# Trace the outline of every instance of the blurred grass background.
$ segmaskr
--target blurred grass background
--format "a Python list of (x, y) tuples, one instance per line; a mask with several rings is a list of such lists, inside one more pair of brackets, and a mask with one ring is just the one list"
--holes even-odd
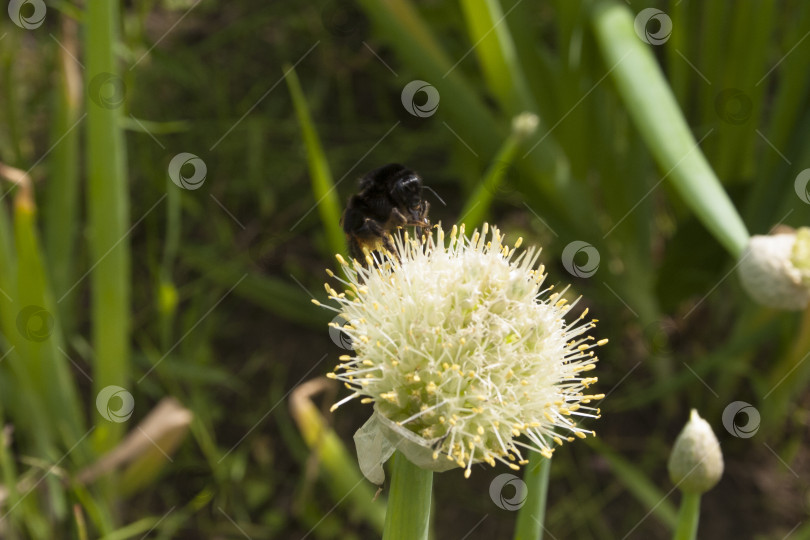
[[(497, 223), (511, 238), (542, 245), (552, 283), (568, 283), (600, 321), (598, 335), (612, 340), (601, 352), (599, 391), (606, 392), (595, 442), (571, 444), (554, 455), (545, 528), (556, 538), (669, 538), (678, 501), (664, 469), (670, 446), (694, 406), (714, 426), (728, 463), (721, 485), (704, 497), (700, 536), (722, 538), (808, 538), (807, 451), (810, 314), (780, 313), (758, 307), (745, 297), (733, 273), (743, 232), (707, 183), (689, 186), (686, 165), (664, 166), (675, 109), (632, 101), (632, 90), (668, 84), (696, 141), (752, 234), (807, 223), (808, 206), (794, 191), (794, 179), (810, 162), (810, 6), (798, 0), (634, 2), (494, 0), (448, 2), (396, 0), (320, 1), (308, 4), (174, 0), (126, 2), (50, 2), (40, 27), (26, 29), (0, 16), (0, 162), (28, 176), (5, 170), (0, 213), (0, 424), (0, 536), (11, 538), (378, 538), (383, 498), (370, 503), (374, 491), (343, 465), (355, 455), (350, 437), (370, 412), (353, 404), (335, 416), (323, 412), (337, 395), (334, 388), (291, 411), (292, 388), (329, 371), (342, 351), (328, 337), (329, 316), (310, 303), (310, 296), (323, 300), (324, 271), (344, 245), (335, 220), (363, 172), (392, 161), (414, 168), (448, 205), (430, 198), (432, 222)], [(456, 471), (436, 476), (435, 538), (502, 538), (511, 536), (515, 514), (498, 508), (487, 495), (489, 482), (502, 471), (480, 467), (467, 481)], [(165, 396), (172, 396), (193, 414), (185, 441), (172, 451), (186, 424), (156, 442), (161, 452), (141, 452), (110, 473), (81, 475), (126, 436), (147, 429), (140, 423)], [(760, 430), (751, 438), (735, 437), (722, 426), (721, 413), (733, 401), (751, 402), (761, 414)], [(426, 80), (441, 95), (436, 113), (418, 118), (404, 108), (400, 92), (410, 80)], [(103, 419), (95, 397), (107, 385), (121, 386), (135, 398), (133, 417), (119, 423)], [(166, 174), (172, 158), (185, 151), (201, 158), (207, 170), (202, 187), (182, 190)], [(561, 259), (564, 248), (577, 239), (596, 247), (600, 265), (591, 277), (574, 277)], [(606, 14), (631, 19), (652, 6), (671, 21), (671, 34), (659, 17), (641, 26), (651, 44), (621, 30)], [(663, 72), (626, 70), (624, 44), (648, 49)], [(525, 110), (539, 114), (540, 126), (528, 140), (510, 136), (512, 118)], [(35, 1), (21, 6), (23, 17), (35, 15)], [(590, 263), (582, 252), (573, 264)]]

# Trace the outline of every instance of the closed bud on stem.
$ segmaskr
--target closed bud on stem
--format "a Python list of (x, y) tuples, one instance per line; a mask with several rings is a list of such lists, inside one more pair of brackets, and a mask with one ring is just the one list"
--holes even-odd
[(676, 439), (669, 460), (668, 467), (670, 478), (682, 492), (687, 493), (701, 494), (713, 488), (721, 478), (724, 467), (722, 454), (719, 443), (709, 424), (693, 408), (689, 421)]
[(536, 114), (529, 112), (524, 112), (512, 118), (512, 131), (518, 138), (523, 139), (531, 136), (536, 130), (539, 124), (539, 118)]

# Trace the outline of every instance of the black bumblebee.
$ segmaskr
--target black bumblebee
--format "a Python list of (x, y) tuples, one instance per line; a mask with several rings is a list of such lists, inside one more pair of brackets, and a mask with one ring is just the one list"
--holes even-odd
[(390, 232), (403, 226), (415, 226), (420, 236), (431, 227), (428, 218), (429, 203), (422, 199), (423, 183), (421, 177), (413, 171), (399, 164), (393, 163), (376, 169), (363, 176), (359, 182), (360, 192), (351, 196), (341, 219), (341, 224), (347, 236), (350, 255), (359, 261), (365, 261), (364, 247), (370, 251), (385, 249), (393, 254), (394, 248), (389, 237)]

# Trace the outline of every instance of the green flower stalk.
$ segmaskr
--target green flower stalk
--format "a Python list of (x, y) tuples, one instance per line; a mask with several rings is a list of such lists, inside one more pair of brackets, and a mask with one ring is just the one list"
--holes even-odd
[(334, 409), (355, 397), (375, 406), (372, 418), (355, 436), (362, 470), (381, 472), (380, 466), (396, 449), (420, 468), (438, 471), (461, 466), (469, 477), (473, 463), (503, 463), (515, 470), (528, 462), (524, 451), (535, 451), (550, 459), (556, 445), (594, 433), (576, 424), (579, 417), (598, 418), (600, 411), (588, 404), (605, 396), (586, 392), (598, 379), (589, 375), (598, 360), (592, 349), (607, 342), (586, 335), (597, 320), (585, 321), (587, 309), (571, 323), (564, 319), (573, 306), (544, 283), (546, 276), (543, 265), (536, 267), (540, 251), (534, 247), (515, 255), (522, 239), (509, 248), (499, 230), (485, 225), (467, 238), (463, 227), (453, 227), (448, 239), (440, 226), (435, 236), (421, 241), (405, 236), (393, 238), (396, 254), (367, 253), (365, 264), (336, 256), (346, 279), (326, 271), (347, 289), (340, 293), (327, 283), (329, 298), (338, 304), (333, 308), (348, 322), (341, 328), (352, 340), (355, 356), (343, 355), (331, 378), (342, 381), (353, 393), (335, 404)]

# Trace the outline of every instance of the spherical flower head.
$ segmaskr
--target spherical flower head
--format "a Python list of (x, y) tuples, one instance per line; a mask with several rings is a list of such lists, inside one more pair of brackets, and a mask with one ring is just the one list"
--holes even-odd
[(713, 488), (721, 478), (724, 468), (723, 458), (719, 443), (708, 422), (700, 417), (697, 411), (692, 409), (689, 421), (682, 430), (675, 442), (669, 459), (668, 468), (671, 480), (679, 487), (682, 492), (701, 494)]
[(772, 235), (752, 236), (740, 259), (738, 270), (742, 285), (754, 300), (769, 307), (787, 310), (803, 310), (810, 302), (810, 229), (803, 227), (797, 231), (776, 233)]
[[(521, 239), (510, 249), (496, 227), (490, 232), (486, 224), (469, 238), (454, 226), (448, 240), (439, 226), (436, 235), (419, 240), (406, 236), (393, 238), (396, 254), (368, 254), (366, 264), (337, 257), (345, 276), (346, 293), (339, 293), (327, 284), (330, 298), (338, 303), (337, 311), (349, 322), (341, 328), (351, 337), (355, 356), (344, 356), (332, 375), (354, 392), (332, 408), (358, 396), (375, 406), (375, 413), (410, 436), (400, 450), (419, 466), (443, 471), (448, 465), (464, 467), (468, 477), (472, 463), (483, 461), (494, 466), (497, 460), (515, 469), (526, 461), (520, 449), (535, 450), (550, 458), (555, 444), (593, 433), (577, 425), (576, 417), (598, 417), (600, 411), (588, 404), (605, 396), (585, 392), (598, 379), (588, 376), (598, 360), (591, 349), (604, 343), (584, 334), (594, 327), (595, 320), (585, 321), (587, 309), (571, 324), (563, 319), (573, 306), (543, 285), (546, 276), (543, 266), (535, 267), (540, 251), (534, 247), (515, 255)], [(408, 453), (414, 441), (430, 456), (431, 463)]]

